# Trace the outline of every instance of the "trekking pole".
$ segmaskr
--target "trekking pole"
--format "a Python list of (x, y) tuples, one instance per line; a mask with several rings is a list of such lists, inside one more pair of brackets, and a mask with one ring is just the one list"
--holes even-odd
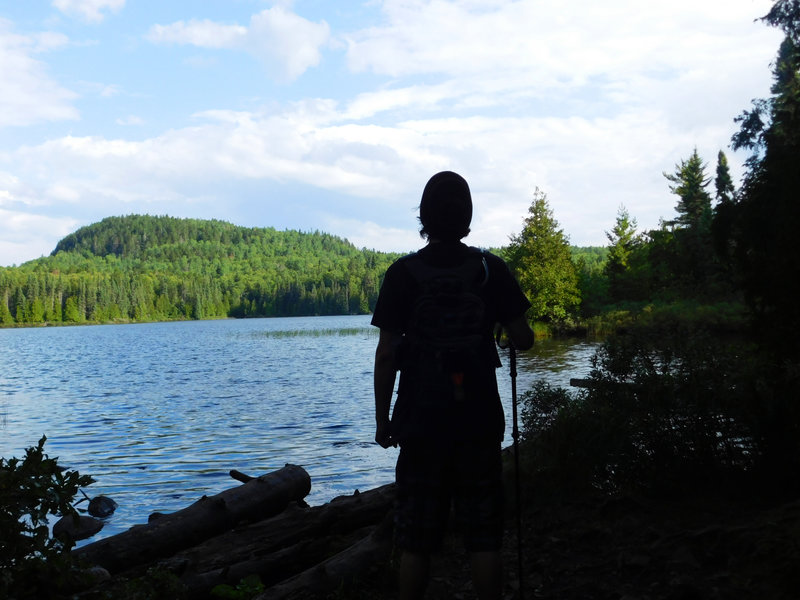
[(520, 436), (518, 422), (516, 382), (517, 374), (517, 364), (516, 349), (510, 338), (503, 344), (501, 338), (502, 332), (498, 332), (497, 343), (501, 349), (509, 349), (509, 362), (511, 382), (512, 406), (512, 434), (514, 458), (515, 484), (515, 503), (517, 538), (518, 577), (519, 591), (519, 600), (524, 600), (523, 571), (521, 501), (521, 490), (519, 456), (519, 440)]
[(515, 483), (517, 534), (518, 571), (519, 593), (519, 599), (524, 600), (523, 585), (523, 565), (522, 542), (522, 527), (521, 514), (522, 510), (521, 499), (520, 465), (519, 456), (519, 438), (520, 436), (518, 422), (516, 380), (517, 376), (516, 354), (516, 350), (513, 342), (509, 341), (509, 353), (510, 371), (512, 394), (512, 435), (514, 451), (515, 471)]

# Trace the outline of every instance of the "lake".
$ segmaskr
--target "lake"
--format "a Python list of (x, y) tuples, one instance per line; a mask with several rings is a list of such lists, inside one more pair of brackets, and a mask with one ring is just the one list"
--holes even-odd
[[(342, 316), (178, 322), (144, 324), (0, 329), (0, 456), (22, 458), (26, 447), (34, 446), (46, 434), (45, 452), (65, 466), (97, 479), (86, 491), (90, 497), (105, 493), (120, 505), (96, 540), (145, 522), (152, 511), (173, 512), (202, 497), (238, 485), (228, 474), (232, 468), (256, 476), (292, 463), (305, 467), (313, 483), (307, 501), (313, 505), (393, 481), (397, 449), (382, 450), (374, 441), (372, 364), (378, 337), (367, 316)], [(520, 395), (538, 378), (567, 388), (570, 377), (586, 376), (596, 345), (585, 341), (544, 341), (519, 356), (517, 386)], [(506, 411), (506, 443), (511, 444), (511, 388), (506, 351), (497, 377)]]

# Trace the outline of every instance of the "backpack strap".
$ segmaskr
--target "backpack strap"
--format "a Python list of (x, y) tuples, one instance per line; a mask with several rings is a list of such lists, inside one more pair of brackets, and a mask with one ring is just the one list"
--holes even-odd
[(486, 253), (483, 249), (469, 245), (465, 259), (460, 265), (452, 267), (437, 267), (429, 264), (424, 257), (419, 251), (412, 253), (399, 259), (404, 262), (412, 276), (418, 282), (420, 282), (437, 275), (445, 271), (453, 271), (455, 275), (462, 275), (466, 279), (469, 275), (470, 266), (468, 266), (472, 257), (479, 257), (481, 262), (482, 273), (475, 282), (479, 288), (485, 287), (489, 280), (489, 276), (490, 272), (486, 258)]

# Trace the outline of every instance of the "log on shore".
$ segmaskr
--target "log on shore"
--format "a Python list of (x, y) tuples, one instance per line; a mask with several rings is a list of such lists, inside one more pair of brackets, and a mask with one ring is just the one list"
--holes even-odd
[(370, 534), (376, 525), (386, 520), (391, 513), (395, 497), (395, 484), (389, 484), (361, 493), (339, 497), (324, 505), (313, 507), (300, 507), (292, 504), (281, 514), (265, 520), (236, 528), (179, 553), (159, 563), (160, 567), (179, 574), (191, 597), (201, 597), (204, 591), (223, 583), (234, 585), (250, 574), (258, 574), (265, 585), (269, 586), (308, 569)]
[(358, 542), (332, 557), (268, 589), (253, 600), (288, 600), (302, 593), (306, 597), (322, 597), (350, 584), (378, 563), (388, 560), (391, 554), (393, 545), (393, 521), (392, 514), (388, 514), (369, 534)]
[(299, 573), (323, 562), (330, 557), (348, 548), (370, 534), (375, 527), (371, 526), (349, 533), (305, 540), (262, 556), (255, 556), (250, 559), (204, 573), (186, 573), (180, 580), (187, 596), (193, 600), (209, 600), (213, 598), (211, 591), (217, 586), (223, 584), (235, 587), (248, 576), (257, 575), (264, 586), (271, 587)]
[(310, 490), (310, 475), (301, 467), (288, 464), (281, 469), (253, 479), (244, 484), (210, 497), (205, 496), (185, 509), (163, 516), (145, 525), (138, 525), (117, 535), (91, 543), (72, 552), (75, 557), (103, 567), (113, 574), (166, 557), (199, 544), (206, 540), (229, 530), (241, 523), (257, 521), (279, 514), (293, 501), (302, 500)]

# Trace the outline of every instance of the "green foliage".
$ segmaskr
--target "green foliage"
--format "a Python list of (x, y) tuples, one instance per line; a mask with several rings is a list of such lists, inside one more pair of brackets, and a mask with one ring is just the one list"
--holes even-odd
[(727, 158), (722, 150), (718, 154), (715, 183), (717, 205), (714, 207), (711, 226), (711, 231), (715, 252), (727, 274), (728, 274), (733, 245), (732, 232), (735, 209), (735, 203), (734, 198), (735, 190), (730, 173)]
[(675, 209), (679, 217), (674, 221), (679, 227), (691, 229), (701, 229), (710, 225), (711, 209), (711, 199), (706, 189), (711, 180), (706, 177), (705, 170), (706, 166), (698, 154), (696, 147), (688, 160), (682, 160), (677, 166), (674, 174), (663, 173), (665, 177), (671, 182), (670, 191), (680, 197)]
[(135, 215), (109, 218), (64, 237), (52, 255), (14, 268), (0, 269), (0, 323), (5, 324), (119, 322), (234, 317), (360, 314), (369, 312), (374, 305), (384, 271), (397, 256), (354, 247), (346, 241), (326, 234), (239, 227), (224, 222)]
[(222, 584), (214, 587), (211, 591), (211, 595), (215, 597), (227, 600), (248, 600), (263, 592), (265, 588), (258, 575), (250, 575), (242, 580), (238, 585), (232, 586), (226, 584)]
[(631, 217), (625, 207), (620, 206), (614, 228), (605, 234), (609, 241), (608, 258), (603, 271), (607, 279), (609, 296), (612, 302), (618, 302), (624, 300), (638, 299), (642, 297), (642, 273), (643, 265), (641, 248), (643, 243), (642, 237), (636, 231), (637, 224), (636, 219)]
[(578, 287), (581, 300), (580, 309), (581, 317), (588, 317), (599, 313), (608, 302), (608, 280), (604, 272), (608, 254), (608, 247), (578, 247), (572, 246), (570, 250), (572, 259), (578, 274)]
[(695, 312), (691, 318), (684, 318), (685, 307), (677, 306), (671, 310), (645, 311), (646, 317), (629, 323), (625, 332), (609, 337), (594, 357), (589, 389), (576, 393), (540, 384), (523, 396), (524, 438), (533, 464), (549, 482), (565, 490), (594, 488), (606, 490), (643, 489), (665, 495), (689, 485), (696, 487), (750, 483), (753, 490), (762, 486), (781, 490), (796, 484), (795, 472), (800, 464), (800, 407), (795, 400), (800, 371), (798, 363), (774, 363), (756, 352), (752, 344), (732, 332), (738, 315), (734, 306), (727, 310), (731, 318), (720, 317), (717, 312), (726, 312), (725, 306)]
[(46, 438), (42, 437), (36, 447), (27, 448), (24, 460), (0, 458), (0, 538), (0, 596), (6, 598), (44, 598), (55, 597), (61, 589), (67, 589), (75, 583), (77, 577), (73, 571), (69, 551), (73, 542), (50, 537), (48, 523), (48, 516), (78, 516), (72, 504), (74, 497), (81, 488), (92, 483), (92, 478), (70, 470), (63, 471), (58, 467), (56, 459), (48, 457), (43, 451)]
[(769, 346), (781, 354), (800, 355), (800, 345), (796, 336), (785, 333), (800, 328), (800, 312), (793, 284), (800, 279), (800, 259), (795, 247), (796, 234), (800, 228), (800, 168), (800, 99), (800, 2), (783, 0), (776, 3), (764, 19), (768, 24), (781, 28), (786, 34), (774, 63), (772, 93), (771, 98), (755, 101), (752, 109), (739, 117), (740, 130), (733, 138), (734, 149), (747, 148), (753, 151), (747, 163), (748, 171), (733, 211), (732, 255), (737, 277)]
[(522, 231), (511, 238), (511, 242), (505, 253), (509, 265), (533, 305), (528, 314), (534, 320), (553, 322), (563, 321), (574, 315), (580, 302), (577, 270), (572, 261), (568, 240), (558, 226), (547, 203), (546, 195), (537, 189)]

